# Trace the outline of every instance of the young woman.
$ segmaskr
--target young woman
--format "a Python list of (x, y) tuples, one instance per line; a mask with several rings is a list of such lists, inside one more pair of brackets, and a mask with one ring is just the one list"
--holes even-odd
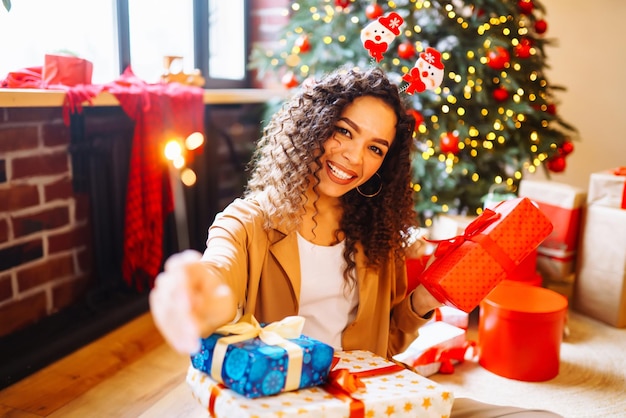
[[(379, 68), (364, 71), (340, 70), (304, 88), (273, 117), (264, 132), (252, 160), (251, 175), (244, 197), (236, 200), (217, 216), (209, 231), (206, 250), (203, 255), (189, 251), (170, 257), (150, 296), (151, 309), (157, 326), (171, 345), (181, 352), (193, 352), (199, 348), (199, 339), (244, 313), (251, 313), (261, 322), (273, 322), (294, 314), (306, 317), (304, 334), (343, 350), (368, 350), (388, 358), (405, 350), (440, 303), (422, 285), (408, 293), (404, 252), (411, 229), (416, 223), (410, 183), (413, 119), (407, 114), (397, 89)], [(500, 408), (460, 399), (455, 405), (455, 416), (463, 416), (465, 408), (475, 408), (483, 417), (498, 416)]]

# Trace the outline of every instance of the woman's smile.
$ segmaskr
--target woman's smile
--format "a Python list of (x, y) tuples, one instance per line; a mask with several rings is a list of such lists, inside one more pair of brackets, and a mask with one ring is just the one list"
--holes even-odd
[(334, 181), (341, 184), (349, 184), (353, 179), (357, 177), (357, 174), (352, 171), (347, 170), (337, 164), (330, 161), (325, 162), (329, 172), (329, 177)]

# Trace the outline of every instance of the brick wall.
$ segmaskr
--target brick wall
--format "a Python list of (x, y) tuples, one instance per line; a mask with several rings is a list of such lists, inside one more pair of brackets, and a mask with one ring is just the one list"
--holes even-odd
[(69, 129), (63, 124), (60, 108), (3, 108), (0, 114), (0, 337), (32, 323), (67, 306), (78, 297), (85, 288), (91, 266), (91, 241), (88, 217), (89, 210), (87, 196), (74, 193), (71, 185), (70, 158), (67, 149), (69, 142)]

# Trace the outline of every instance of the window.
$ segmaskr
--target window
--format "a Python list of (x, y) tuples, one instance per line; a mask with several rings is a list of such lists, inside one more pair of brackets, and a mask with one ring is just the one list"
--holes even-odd
[(246, 53), (245, 32), (245, 13), (243, 0), (209, 0), (208, 26), (209, 30), (209, 63), (208, 74), (212, 79), (240, 80), (245, 78)]
[(198, 67), (207, 81), (206, 88), (248, 87), (248, 77), (245, 69), (248, 49), (247, 30), (249, 0), (179, 0), (175, 2), (162, 0), (13, 0), (10, 13), (0, 5), (0, 79), (5, 77), (8, 72), (27, 67), (42, 66), (45, 53), (71, 53), (89, 60), (94, 64), (92, 82), (96, 84), (107, 83), (117, 78), (123, 69), (130, 65), (137, 76), (148, 82), (156, 82), (165, 70), (164, 56), (180, 56), (181, 70), (189, 72)]

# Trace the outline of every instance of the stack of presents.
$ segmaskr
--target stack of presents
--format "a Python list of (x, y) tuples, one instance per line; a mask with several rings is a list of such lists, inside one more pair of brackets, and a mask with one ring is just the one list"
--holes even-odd
[[(550, 181), (523, 180), (518, 195), (491, 204), (477, 217), (441, 216), (428, 232), (427, 247), (433, 251), (407, 262), (410, 286), (423, 285), (443, 304), (407, 350), (389, 360), (365, 351), (335, 352), (332, 347), (301, 334), (304, 318), (290, 317), (272, 324), (259, 324), (253, 317), (245, 316), (237, 323), (225, 326), (202, 342), (202, 351), (192, 356), (187, 379), (193, 395), (212, 417), (289, 417), (293, 416), (348, 417), (380, 416), (413, 417), (437, 417), (450, 415), (454, 395), (443, 386), (429, 379), (434, 373), (453, 373), (456, 364), (473, 357), (486, 369), (504, 377), (526, 381), (544, 381), (558, 375), (560, 345), (566, 329), (568, 307), (617, 327), (626, 327), (626, 169), (616, 169), (592, 175), (588, 192)], [(477, 342), (470, 341), (467, 334), (472, 312), (478, 313)]]

